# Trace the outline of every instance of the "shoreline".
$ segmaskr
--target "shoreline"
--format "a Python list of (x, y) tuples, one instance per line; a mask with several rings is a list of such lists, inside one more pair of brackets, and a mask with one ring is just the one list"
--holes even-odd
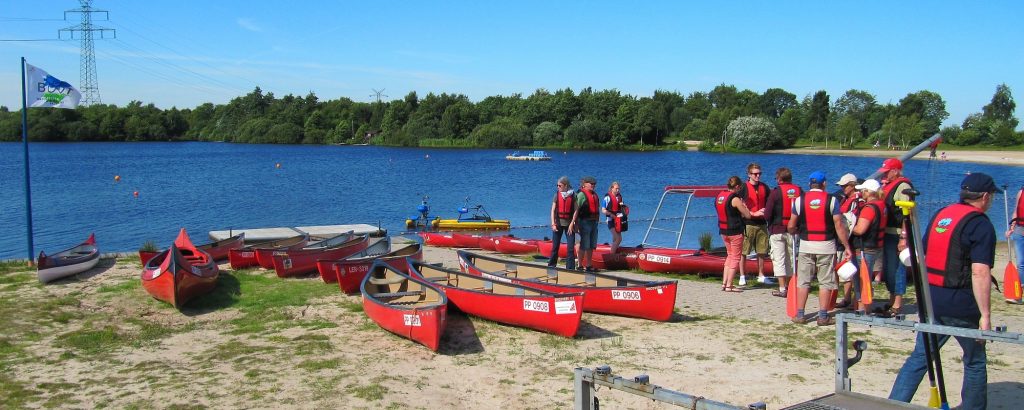
[[(961, 162), (1017, 166), (1024, 166), (1024, 152), (1018, 151), (946, 151), (947, 161), (952, 162)], [(898, 157), (906, 151), (896, 151), (880, 149), (857, 149), (853, 150), (839, 149), (807, 148), (790, 148), (778, 150), (767, 150), (762, 152), (766, 154), (787, 154), (843, 156), (856, 157), (874, 157), (881, 158)], [(917, 154), (913, 159), (922, 160), (929, 160), (927, 150)]]

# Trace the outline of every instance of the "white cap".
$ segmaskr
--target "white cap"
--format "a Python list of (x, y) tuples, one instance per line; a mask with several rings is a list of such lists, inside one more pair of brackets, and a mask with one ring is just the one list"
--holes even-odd
[(855, 186), (855, 189), (860, 190), (866, 190), (874, 192), (878, 192), (881, 188), (881, 184), (877, 180), (873, 179), (869, 179), (864, 181), (864, 183)]
[(848, 173), (844, 175), (837, 181), (836, 185), (843, 186), (844, 186), (852, 182), (856, 182), (857, 181), (857, 177), (852, 173)]

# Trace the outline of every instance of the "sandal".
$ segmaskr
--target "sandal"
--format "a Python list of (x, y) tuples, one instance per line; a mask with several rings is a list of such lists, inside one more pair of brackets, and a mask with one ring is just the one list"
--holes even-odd
[(780, 297), (784, 298), (787, 297), (787, 293), (788, 292), (784, 291), (774, 290), (776, 291), (772, 291), (771, 295), (776, 297)]
[(727, 292), (740, 293), (744, 291), (740, 289), (736, 289), (736, 288), (732, 286), (728, 286), (723, 290)]

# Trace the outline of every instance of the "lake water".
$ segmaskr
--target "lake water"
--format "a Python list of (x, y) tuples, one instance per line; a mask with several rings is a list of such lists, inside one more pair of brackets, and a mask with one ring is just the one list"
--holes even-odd
[[(791, 167), (796, 182), (804, 186), (808, 174), (821, 168), (833, 182), (848, 171), (863, 177), (877, 169), (882, 159), (832, 156), (751, 154), (716, 154), (670, 151), (642, 152), (554, 151), (550, 162), (506, 161), (509, 150), (396, 148), (356, 146), (257, 145), (189, 142), (181, 143), (30, 143), (35, 250), (53, 252), (75, 245), (94, 231), (103, 252), (133, 251), (149, 239), (164, 247), (172, 242), (179, 228), (186, 227), (197, 243), (206, 242), (208, 230), (363, 223), (379, 224), (393, 234), (404, 231), (404, 219), (414, 216), (423, 195), (430, 195), (431, 214), (453, 219), (468, 196), (470, 205), (483, 204), (493, 217), (512, 220), (512, 233), (525, 238), (547, 236), (548, 213), (557, 177), (567, 174), (576, 186), (583, 175), (596, 176), (599, 192), (604, 193), (612, 180), (620, 181), (625, 202), (631, 207), (630, 230), (624, 234), (624, 244), (639, 244), (666, 185), (699, 184), (723, 184), (731, 174), (745, 177), (745, 165), (753, 160), (760, 163), (771, 186), (776, 167)], [(22, 144), (0, 142), (0, 229), (0, 259), (27, 257)], [(906, 174), (924, 191), (923, 210), (928, 216), (940, 205), (955, 200), (958, 184), (966, 171), (990, 173), (999, 184), (1020, 185), (1020, 167), (917, 160), (907, 162)], [(716, 232), (711, 199), (693, 200), (682, 244), (693, 246), (700, 231)], [(678, 196), (660, 216), (682, 216), (684, 201)], [(674, 245), (674, 235), (653, 232), (648, 243)], [(1001, 197), (989, 213), (997, 226), (1003, 226), (1003, 205)], [(680, 219), (657, 221), (657, 227), (678, 229)], [(607, 229), (601, 229), (600, 241), (609, 240)]]

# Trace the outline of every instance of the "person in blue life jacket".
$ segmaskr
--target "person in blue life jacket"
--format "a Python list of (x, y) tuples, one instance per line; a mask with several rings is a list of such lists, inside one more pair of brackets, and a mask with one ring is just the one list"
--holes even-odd
[[(935, 322), (942, 325), (985, 330), (991, 330), (990, 294), (992, 283), (991, 271), (994, 264), (996, 239), (996, 230), (985, 213), (991, 206), (996, 193), (1001, 192), (990, 176), (983, 173), (973, 173), (964, 178), (960, 186), (960, 201), (939, 210), (924, 229), (923, 245), (925, 253), (925, 266)], [(955, 337), (963, 352), (964, 375), (961, 393), (961, 409), (985, 409), (987, 405), (987, 359), (984, 341), (963, 337)], [(924, 347), (924, 333), (918, 332), (915, 347), (897, 374), (889, 399), (906, 402), (912, 399), (926, 372), (927, 362)], [(946, 335), (936, 335), (937, 343), (932, 349), (940, 349), (950, 338)]]
[(575, 269), (575, 234), (568, 229), (575, 210), (575, 193), (567, 176), (561, 176), (556, 183), (556, 190), (551, 207), (550, 218), (552, 233), (552, 252), (547, 265), (553, 267), (557, 265), (562, 236), (564, 235), (567, 252), (565, 263), (565, 269)]

